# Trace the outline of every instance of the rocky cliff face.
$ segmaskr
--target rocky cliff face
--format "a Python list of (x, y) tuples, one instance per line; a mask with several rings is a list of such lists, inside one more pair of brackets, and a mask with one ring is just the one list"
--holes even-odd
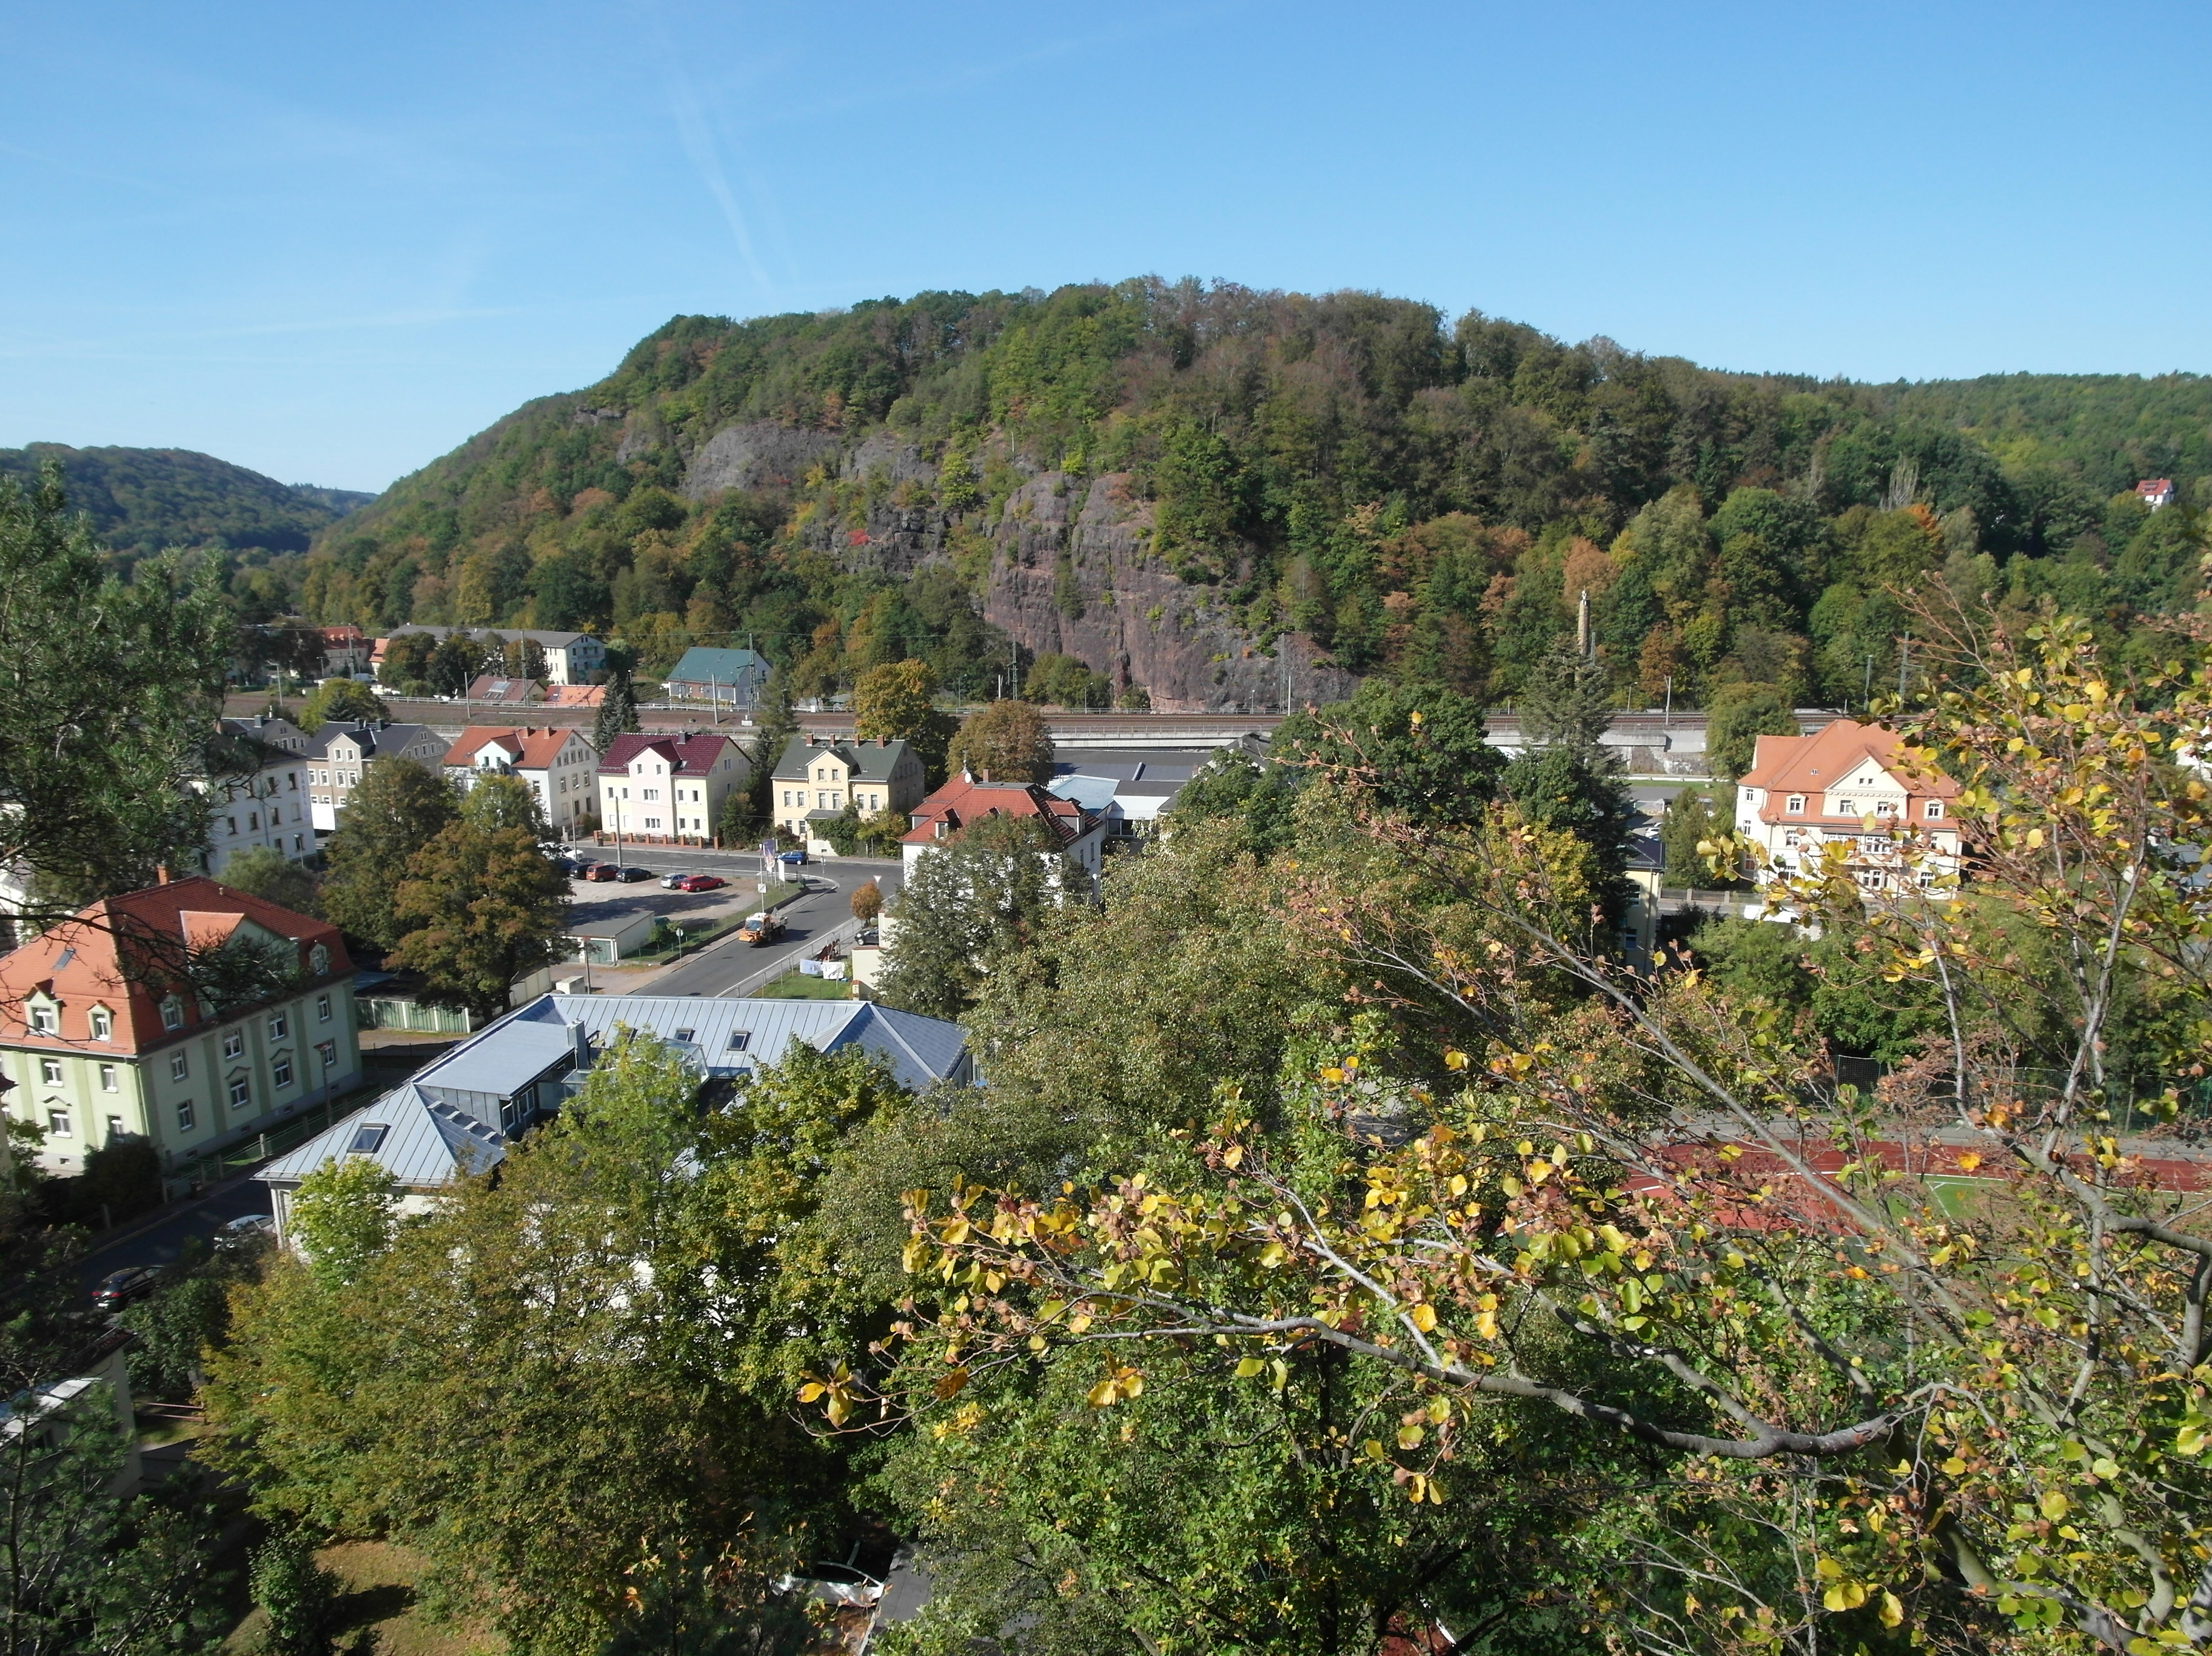
[(1249, 712), (1341, 699), (1357, 683), (1297, 633), (1281, 636), (1267, 654), (1208, 587), (1185, 584), (1151, 554), (1150, 506), (1133, 497), (1123, 474), (1084, 478), (1033, 469), (996, 516), (896, 503), (902, 484), (935, 490), (937, 470), (917, 449), (879, 431), (846, 453), (832, 436), (757, 423), (724, 429), (702, 447), (686, 471), (685, 492), (696, 499), (721, 489), (793, 483), (811, 467), (827, 463), (844, 482), (861, 485), (843, 518), (809, 526), (809, 539), (851, 564), (903, 575), (955, 556), (971, 575), (988, 554), (982, 604), (986, 618), (1033, 653), (1073, 655), (1121, 688), (1143, 686), (1158, 710)]

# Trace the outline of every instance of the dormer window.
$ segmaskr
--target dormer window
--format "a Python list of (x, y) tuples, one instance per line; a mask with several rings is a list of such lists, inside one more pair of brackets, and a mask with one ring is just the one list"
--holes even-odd
[(185, 1011), (183, 1002), (179, 997), (172, 995), (161, 1003), (160, 1013), (164, 1029), (173, 1031), (181, 1028), (185, 1021)]
[(1923, 809), (1924, 819), (1931, 821), (1942, 820), (1944, 816), (1944, 807), (1942, 801), (1931, 800), (1925, 802)]
[(1800, 795), (1793, 795), (1787, 797), (1786, 810), (1789, 814), (1802, 814), (1806, 805), (1806, 796)]
[(311, 948), (309, 957), (309, 968), (311, 975), (319, 976), (325, 974), (329, 969), (329, 953), (326, 946), (318, 943)]
[(33, 1003), (27, 1009), (29, 1028), (33, 1033), (46, 1035), (58, 1035), (59, 1032), (58, 1008), (49, 1003)]
[(106, 1008), (94, 1007), (88, 1014), (91, 1034), (94, 1039), (105, 1041), (112, 1038), (112, 1020), (111, 1012)]

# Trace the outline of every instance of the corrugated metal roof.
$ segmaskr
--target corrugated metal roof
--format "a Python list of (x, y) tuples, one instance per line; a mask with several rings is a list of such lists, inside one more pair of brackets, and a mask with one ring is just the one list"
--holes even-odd
[(574, 1051), (572, 1038), (565, 1028), (555, 1028), (533, 1021), (501, 1020), (413, 1077), (417, 1084), (509, 1097)]

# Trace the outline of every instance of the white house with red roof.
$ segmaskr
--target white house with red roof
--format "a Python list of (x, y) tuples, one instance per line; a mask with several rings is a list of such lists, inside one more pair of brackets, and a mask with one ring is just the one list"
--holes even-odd
[(2140, 480), (2134, 490), (2143, 504), (2154, 510), (2172, 502), (2174, 496), (2174, 485), (2170, 478)]
[(446, 752), (441, 764), (445, 774), (465, 790), (484, 773), (519, 776), (530, 785), (550, 825), (558, 833), (570, 833), (588, 827), (598, 808), (597, 770), (600, 757), (580, 729), (575, 727), (531, 728), (469, 727)]
[(1917, 840), (1936, 855), (1918, 868), (1919, 882), (1959, 867), (1960, 839), (1954, 813), (1960, 789), (1949, 778), (1912, 770), (1899, 763), (1898, 734), (1881, 728), (1838, 719), (1810, 736), (1761, 735), (1757, 740), (1753, 764), (1736, 784), (1736, 831), (1764, 849), (1767, 865), (1761, 880), (1797, 871), (1820, 847), (1838, 843), (1847, 846), (1853, 878), (1868, 891), (1897, 890), (1905, 876), (1901, 849)]
[[(0, 1068), (15, 1086), (6, 1093), (8, 1113), (42, 1131), (41, 1166), (64, 1176), (81, 1171), (84, 1154), (121, 1135), (149, 1138), (168, 1162), (220, 1147), (359, 1084), (361, 1071), (350, 960), (336, 928), (200, 876), (105, 899), (0, 959)], [(219, 946), (257, 945), (295, 974), (276, 991), (229, 1006), (213, 1005), (197, 991), (185, 970), (193, 956)]]
[(980, 781), (963, 771), (914, 807), (911, 830), (902, 838), (902, 857), (908, 880), (922, 859), (973, 824), (994, 815), (1036, 818), (1044, 824), (1058, 847), (1047, 854), (1064, 889), (1094, 893), (1101, 870), (1107, 825), (1105, 814), (1087, 810), (1075, 800), (1060, 797), (1038, 785)]
[(598, 766), (599, 830), (637, 842), (705, 845), (714, 838), (726, 799), (748, 782), (750, 765), (742, 746), (728, 735), (694, 732), (678, 736), (628, 734), (616, 739)]

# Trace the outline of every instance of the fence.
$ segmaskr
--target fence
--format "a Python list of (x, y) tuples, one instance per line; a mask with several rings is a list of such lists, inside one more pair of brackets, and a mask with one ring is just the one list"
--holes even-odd
[(168, 1200), (214, 1184), (295, 1148), (387, 1088), (380, 1084), (358, 1088), (310, 1108), (220, 1150), (208, 1152), (180, 1164), (164, 1176), (164, 1196)]
[(471, 1015), (465, 1011), (424, 1004), (410, 999), (356, 996), (361, 1027), (366, 1028), (449, 1033), (471, 1033), (477, 1025)]

